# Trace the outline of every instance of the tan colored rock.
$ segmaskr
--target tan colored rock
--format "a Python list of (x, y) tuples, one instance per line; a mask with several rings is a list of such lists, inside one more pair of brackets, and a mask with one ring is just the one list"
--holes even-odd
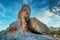
[(28, 28), (27, 24), (28, 26), (27, 21), (29, 20), (30, 14), (30, 7), (29, 6), (25, 4), (24, 6), (23, 4), (23, 6), (20, 12), (19, 11), (18, 19), (20, 22), (20, 29), (26, 31), (24, 30), (28, 30), (27, 26)]
[[(17, 21), (18, 19), (17, 23), (16, 22), (12, 23), (8, 29), (8, 32), (11, 33), (12, 33), (13, 30), (13, 32), (16, 31), (15, 29), (25, 31), (29, 30), (28, 29), (28, 23), (27, 23), (30, 17), (30, 7), (28, 5), (24, 4), (22, 7), (22, 8), (18, 15), (18, 17)], [(17, 25), (16, 27), (16, 25), (18, 22), (19, 26)], [(17, 29), (17, 28), (18, 28), (19, 29)]]
[(30, 25), (31, 23), (30, 29), (36, 32), (37, 33), (46, 34), (50, 34), (50, 32), (47, 26), (43, 23), (37, 19), (35, 18), (31, 18), (30, 21)]

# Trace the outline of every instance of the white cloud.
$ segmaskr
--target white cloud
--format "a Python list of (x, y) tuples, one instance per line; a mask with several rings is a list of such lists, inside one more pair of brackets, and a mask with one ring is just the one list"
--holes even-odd
[(5, 8), (1, 2), (0, 4), (0, 8), (1, 12), (0, 10), (0, 15), (2, 15), (2, 17), (5, 17)]
[(55, 18), (60, 19), (60, 16), (58, 15), (54, 15)]
[(23, 0), (23, 3), (26, 4), (28, 3), (28, 0)]
[(40, 2), (39, 5), (43, 5), (47, 3), (49, 0), (42, 0), (41, 4)]
[[(23, 0), (23, 3), (26, 4), (31, 3), (33, 1), (31, 0)], [(21, 1), (22, 0), (20, 0), (20, 1)]]
[(35, 2), (33, 5), (32, 3), (30, 7), (32, 7), (30, 8), (36, 7), (37, 3)]
[(1, 25), (0, 27), (0, 31), (8, 29), (4, 26), (2, 25)]
[(56, 15), (53, 14), (55, 13), (50, 13), (49, 10), (47, 10), (40, 12), (41, 14), (41, 16), (35, 17), (44, 23), (49, 27), (50, 26), (56, 27), (60, 27), (60, 16)]
[(10, 19), (10, 20), (14, 20), (14, 18), (9, 16), (6, 17)]
[(3, 21), (0, 21), (0, 25), (5, 24)]
[(55, 21), (57, 22), (50, 23), (50, 25), (56, 27), (60, 27), (60, 21)]
[(54, 14), (49, 12), (51, 11), (47, 10), (43, 12), (43, 16), (48, 17), (52, 16)]
[(44, 23), (47, 24), (50, 22), (51, 18), (50, 18), (53, 14), (54, 13), (50, 13), (49, 10), (48, 10), (41, 12), (41, 16), (38, 16), (37, 18)]
[(5, 20), (1, 21), (0, 22), (0, 31), (5, 30), (6, 30), (9, 25), (8, 25), (7, 21), (3, 21)]

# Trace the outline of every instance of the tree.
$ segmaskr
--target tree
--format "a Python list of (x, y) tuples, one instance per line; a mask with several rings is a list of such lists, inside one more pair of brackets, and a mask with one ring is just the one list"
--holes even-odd
[(57, 30), (57, 34), (60, 36), (60, 28)]
[(50, 27), (49, 28), (50, 32), (53, 32), (53, 26), (52, 26)]
[(53, 13), (60, 16), (60, 0), (50, 0), (49, 8), (50, 12), (54, 12)]

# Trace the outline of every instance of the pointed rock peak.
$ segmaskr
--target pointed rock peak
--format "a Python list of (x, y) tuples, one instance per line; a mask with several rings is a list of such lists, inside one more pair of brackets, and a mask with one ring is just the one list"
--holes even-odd
[(23, 16), (24, 16), (28, 18), (30, 17), (30, 9), (29, 5), (25, 4), (24, 4), (21, 9), (21, 10), (18, 15), (18, 19), (22, 18), (20, 17)]
[(30, 9), (29, 5), (25, 4), (21, 7), (23, 8), (26, 7)]

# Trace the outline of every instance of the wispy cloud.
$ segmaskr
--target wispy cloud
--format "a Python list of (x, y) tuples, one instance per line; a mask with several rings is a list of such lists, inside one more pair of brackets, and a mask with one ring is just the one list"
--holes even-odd
[(2, 20), (1, 22), (0, 20), (0, 32), (2, 30), (6, 30), (6, 29), (8, 26), (8, 24), (6, 20)]
[(0, 25), (0, 32), (2, 30), (6, 30), (8, 28), (6, 26), (8, 25), (3, 26), (5, 25)]
[(50, 23), (50, 26), (56, 27), (60, 27), (60, 21), (58, 21)]
[(0, 4), (0, 15), (3, 17), (5, 17), (5, 11), (6, 11), (4, 6), (1, 2)]
[(47, 10), (44, 11), (39, 13), (41, 13), (41, 16), (38, 16), (37, 18), (44, 23), (47, 24), (50, 22), (51, 18), (50, 17), (54, 14), (51, 13)]
[(23, 4), (24, 4), (32, 3), (32, 0), (19, 0), (23, 2)]
[(56, 27), (60, 27), (60, 16), (56, 15), (55, 14), (50, 12), (49, 10), (47, 10), (40, 12), (41, 14), (40, 15), (42, 16), (39, 16), (35, 17), (41, 21), (41, 22), (45, 23), (48, 27), (51, 26)]

